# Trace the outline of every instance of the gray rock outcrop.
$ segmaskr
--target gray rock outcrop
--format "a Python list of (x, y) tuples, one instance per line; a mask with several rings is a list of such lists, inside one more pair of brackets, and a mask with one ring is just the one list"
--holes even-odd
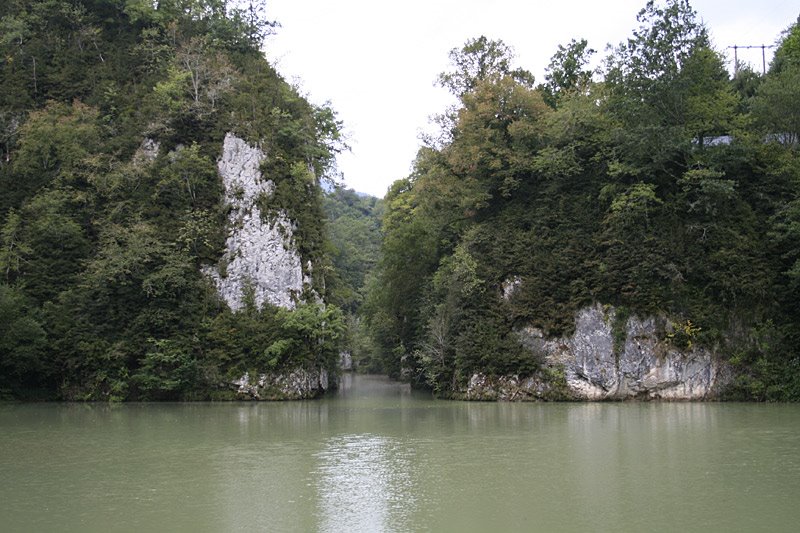
[[(218, 267), (208, 267), (203, 270), (214, 282), (220, 296), (233, 311), (243, 308), (248, 294), (252, 294), (255, 305), (260, 308), (266, 303), (294, 310), (309, 279), (304, 274), (300, 256), (293, 240), (294, 224), (283, 211), (276, 210), (265, 217), (262, 208), (268, 204), (275, 191), (275, 183), (262, 177), (261, 167), (267, 156), (260, 148), (252, 146), (229, 132), (225, 137), (218, 168), (225, 190), (224, 202), (229, 209), (226, 249)], [(246, 374), (225, 385), (233, 388), (238, 398), (258, 400), (287, 400), (315, 398), (327, 391), (329, 386), (327, 369), (319, 368), (292, 368), (275, 372), (256, 373), (257, 377)]]
[(266, 222), (257, 203), (273, 195), (275, 188), (273, 181), (263, 179), (260, 167), (266, 156), (259, 148), (252, 146), (229, 132), (225, 137), (222, 156), (218, 163), (218, 169), (225, 187), (225, 202), (230, 208), (226, 249), (219, 268), (208, 268), (204, 271), (213, 279), (220, 295), (233, 311), (244, 307), (244, 298), (247, 291), (252, 291), (256, 306), (261, 307), (265, 302), (285, 308), (293, 309), (306, 281), (303, 272), (301, 258), (293, 243), (293, 224), (282, 211)]
[(323, 368), (311, 370), (298, 368), (289, 372), (275, 373), (267, 373), (259, 375), (258, 379), (252, 380), (247, 372), (238, 380), (232, 382), (237, 394), (240, 399), (262, 400), (294, 400), (315, 398), (325, 393), (329, 388), (329, 377), (327, 371)]
[(352, 353), (346, 350), (340, 352), (339, 357), (339, 370), (350, 371), (354, 370), (354, 365), (352, 357)]
[(574, 335), (563, 338), (546, 338), (538, 328), (527, 327), (517, 331), (521, 342), (541, 358), (545, 368), (540, 374), (523, 379), (516, 376), (487, 376), (479, 373), (472, 376), (464, 391), (460, 391), (459, 396), (468, 399), (528, 399), (557, 398), (583, 400), (621, 400), (630, 398), (680, 400), (699, 400), (715, 398), (731, 380), (731, 373), (728, 367), (707, 349), (695, 347), (682, 350), (672, 346), (662, 330), (660, 335), (656, 317), (641, 318), (630, 316), (625, 323), (624, 342), (619, 334), (616, 345), (613, 326), (616, 310), (595, 305), (578, 311)]
[(558, 381), (547, 377), (542, 371), (535, 375), (523, 378), (517, 375), (492, 376), (482, 373), (477, 373), (472, 375), (465, 391), (454, 394), (455, 399), (490, 401), (496, 400), (503, 401), (567, 400), (573, 399)]
[(150, 138), (145, 138), (140, 145), (134, 154), (133, 159), (134, 166), (145, 166), (156, 160), (160, 149), (160, 143)]

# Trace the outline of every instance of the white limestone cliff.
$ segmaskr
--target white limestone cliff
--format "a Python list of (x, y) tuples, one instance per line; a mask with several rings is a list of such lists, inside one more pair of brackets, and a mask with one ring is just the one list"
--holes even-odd
[(731, 373), (727, 365), (705, 348), (680, 349), (674, 346), (658, 331), (656, 318), (631, 316), (625, 322), (624, 341), (615, 346), (613, 325), (616, 311), (596, 304), (581, 310), (576, 314), (575, 331), (571, 336), (560, 338), (548, 338), (538, 328), (528, 327), (520, 329), (517, 333), (523, 345), (540, 357), (544, 366), (543, 371), (533, 376), (489, 376), (479, 373), (472, 375), (465, 389), (455, 395), (469, 399), (491, 399), (510, 400), (533, 399), (621, 400), (630, 398), (677, 400), (695, 400), (714, 399), (731, 380)]
[(303, 272), (301, 258), (294, 245), (293, 238), (293, 224), (282, 211), (266, 222), (258, 205), (259, 200), (271, 197), (276, 189), (272, 181), (263, 179), (260, 167), (267, 157), (261, 149), (251, 145), (229, 132), (224, 139), (223, 152), (217, 166), (225, 187), (225, 202), (230, 208), (226, 249), (219, 268), (208, 268), (204, 271), (213, 279), (220, 295), (233, 311), (244, 307), (247, 292), (252, 291), (255, 303), (259, 308), (267, 303), (293, 310), (306, 282)]
[(288, 372), (260, 374), (256, 379), (246, 373), (239, 379), (231, 383), (234, 388), (239, 399), (248, 400), (295, 400), (316, 398), (324, 394), (330, 387), (328, 372), (323, 368), (309, 370), (298, 368)]

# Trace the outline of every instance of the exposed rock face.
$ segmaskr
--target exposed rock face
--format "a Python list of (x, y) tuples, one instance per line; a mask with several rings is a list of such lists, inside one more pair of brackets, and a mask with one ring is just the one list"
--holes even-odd
[(134, 154), (133, 159), (134, 164), (138, 166), (144, 166), (156, 160), (160, 149), (160, 143), (150, 138), (145, 138), (137, 150)]
[(473, 375), (466, 390), (459, 395), (468, 399), (532, 399), (559, 396), (581, 400), (620, 400), (630, 398), (682, 400), (714, 399), (731, 380), (730, 370), (706, 349), (696, 348), (680, 351), (658, 336), (655, 317), (643, 319), (633, 316), (626, 321), (625, 341), (615, 348), (613, 327), (615, 311), (597, 305), (581, 310), (576, 317), (576, 330), (570, 338), (546, 339), (539, 329), (528, 327), (517, 332), (523, 344), (543, 358), (548, 372), (523, 380), (515, 376), (488, 377), (481, 374)]
[[(260, 206), (269, 201), (275, 190), (273, 181), (263, 179), (260, 166), (266, 159), (265, 152), (228, 132), (224, 140), (222, 156), (218, 163), (218, 170), (222, 178), (225, 190), (225, 203), (230, 209), (226, 250), (218, 268), (206, 268), (205, 272), (214, 280), (220, 295), (233, 311), (244, 308), (246, 295), (251, 291), (256, 306), (261, 307), (266, 303), (293, 310), (308, 280), (304, 275), (300, 256), (293, 241), (294, 225), (284, 212), (270, 213), (269, 221), (264, 219)], [(240, 398), (259, 400), (289, 400), (314, 398), (324, 393), (329, 388), (328, 373), (324, 368), (312, 369), (297, 368), (277, 373), (260, 373), (257, 379), (246, 373), (240, 378), (230, 383)]]
[(521, 285), (522, 281), (519, 276), (514, 276), (504, 281), (501, 286), (503, 299), (506, 300), (510, 300), (518, 290)]
[(560, 383), (553, 379), (549, 379), (541, 373), (534, 376), (521, 379), (518, 375), (491, 377), (481, 373), (472, 374), (465, 392), (454, 394), (455, 399), (478, 400), (486, 401), (491, 400), (509, 401), (542, 400), (567, 400), (572, 398)]
[(293, 309), (306, 281), (304, 277), (300, 257), (293, 244), (293, 225), (284, 213), (280, 213), (268, 222), (264, 221), (257, 203), (259, 199), (268, 198), (273, 194), (275, 187), (273, 182), (262, 179), (260, 166), (267, 156), (258, 148), (250, 146), (241, 139), (228, 132), (225, 138), (222, 157), (218, 163), (218, 168), (225, 187), (225, 202), (230, 206), (229, 229), (225, 252), (220, 269), (208, 268), (206, 272), (215, 282), (219, 293), (233, 311), (243, 308), (245, 291), (252, 290), (256, 305), (260, 307), (266, 302), (289, 309)]
[(287, 373), (273, 374), (262, 374), (252, 382), (250, 376), (246, 373), (238, 380), (232, 383), (240, 399), (265, 400), (294, 400), (315, 398), (325, 393), (329, 387), (329, 379), (327, 371), (322, 368), (309, 371), (305, 369), (299, 368)]
[(339, 367), (341, 370), (350, 371), (354, 369), (354, 363), (353, 365), (352, 355), (350, 351), (341, 351), (339, 355)]

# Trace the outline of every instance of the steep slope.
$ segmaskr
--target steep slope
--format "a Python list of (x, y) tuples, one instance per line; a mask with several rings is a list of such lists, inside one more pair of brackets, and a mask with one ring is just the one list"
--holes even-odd
[(302, 294), (304, 279), (300, 257), (293, 242), (292, 221), (280, 210), (273, 220), (265, 221), (258, 205), (263, 196), (268, 202), (275, 189), (274, 182), (263, 179), (260, 168), (267, 156), (259, 149), (250, 146), (243, 140), (230, 133), (225, 136), (222, 155), (218, 164), (225, 191), (225, 204), (230, 210), (228, 217), (228, 236), (226, 240), (226, 250), (221, 259), (224, 269), (224, 277), (218, 270), (208, 269), (221, 296), (232, 310), (239, 310), (245, 306), (244, 298), (250, 290), (256, 306), (260, 309), (265, 303), (289, 309), (294, 309), (298, 297)]
[[(796, 136), (798, 85), (790, 82), (798, 71), (789, 46), (781, 46), (777, 63), (755, 89), (728, 77), (722, 57), (712, 48), (707, 31), (686, 1), (647, 2), (632, 37), (614, 49), (602, 74), (589, 70), (591, 50), (583, 40), (559, 47), (542, 85), (535, 86), (530, 72), (512, 67), (513, 57), (504, 43), (480, 37), (451, 53), (453, 69), (439, 78), (459, 99), (459, 107), (442, 115), (442, 135), (420, 151), (411, 176), (394, 184), (387, 196), (377, 288), (370, 295), (370, 328), (390, 373), (429, 387), (444, 397), (656, 398), (689, 399), (720, 397), (777, 400), (800, 399), (798, 259), (797, 207), (800, 175)], [(794, 24), (783, 38), (788, 43), (799, 30)]]
[[(124, 2), (45, 0), (30, 2), (12, 1), (2, 16), (0, 116), (4, 133), (0, 177), (1, 264), (0, 387), (1, 396), (77, 399), (173, 399), (253, 397), (310, 397), (328, 387), (327, 373), (335, 370), (343, 321), (337, 308), (325, 304), (325, 234), (320, 185), (339, 147), (338, 124), (332, 110), (308, 103), (270, 67), (258, 49), (274, 23), (219, 1)], [(254, 376), (261, 388), (244, 387), (244, 376)]]

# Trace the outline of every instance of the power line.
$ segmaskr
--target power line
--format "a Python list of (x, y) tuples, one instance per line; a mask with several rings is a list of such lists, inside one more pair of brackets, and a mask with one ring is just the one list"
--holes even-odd
[(762, 53), (762, 73), (766, 75), (766, 71), (765, 50), (768, 48), (774, 48), (778, 45), (766, 45), (763, 44), (759, 45), (736, 45), (726, 47), (734, 50), (734, 76), (738, 75), (738, 49), (761, 49)]

